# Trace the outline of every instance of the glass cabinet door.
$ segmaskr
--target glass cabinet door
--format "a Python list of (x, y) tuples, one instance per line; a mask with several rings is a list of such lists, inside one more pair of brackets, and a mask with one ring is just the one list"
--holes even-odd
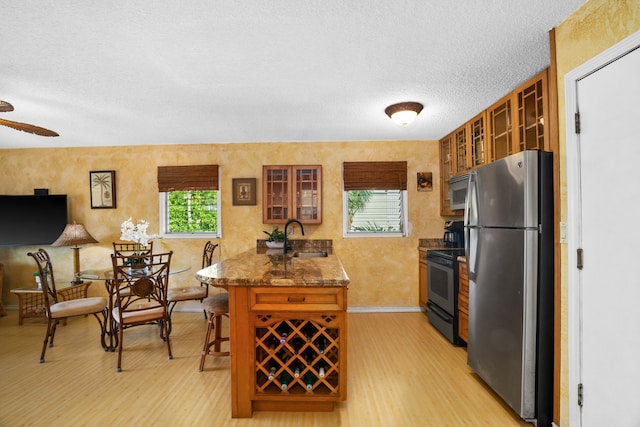
[(263, 172), (263, 222), (268, 223), (278, 223), (285, 222), (289, 217), (289, 168), (278, 166), (265, 166)]
[(543, 150), (545, 147), (545, 120), (546, 108), (545, 104), (546, 82), (546, 74), (537, 79), (529, 85), (525, 87), (517, 93), (518, 110), (518, 137), (519, 151), (530, 150)]
[(478, 117), (470, 121), (471, 156), (472, 168), (480, 166), (486, 163), (485, 144), (484, 113)]
[(456, 155), (456, 175), (466, 172), (469, 168), (467, 160), (467, 132), (466, 125), (454, 132), (454, 144)]
[(512, 130), (512, 112), (511, 99), (509, 98), (500, 102), (490, 109), (488, 113), (490, 130), (491, 156), (491, 160), (494, 161), (514, 153)]
[(321, 206), (321, 165), (305, 166), (292, 166), (288, 165), (280, 166), (263, 166), (263, 223), (270, 224), (284, 224), (290, 219), (296, 219), (304, 223), (322, 223)]
[(307, 167), (301, 166), (299, 167), (294, 167), (295, 187), (295, 218), (302, 222), (317, 223), (321, 222), (321, 211), (320, 207), (321, 200), (319, 192), (321, 187), (321, 174), (318, 166)]

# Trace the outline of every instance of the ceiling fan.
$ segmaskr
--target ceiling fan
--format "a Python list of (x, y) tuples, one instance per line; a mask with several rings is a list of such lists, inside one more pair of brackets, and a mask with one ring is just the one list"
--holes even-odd
[[(17, 130), (26, 132), (42, 136), (56, 137), (60, 135), (53, 131), (40, 127), (33, 125), (2, 119), (0, 119), (0, 125), (6, 126)], [(0, 112), (9, 112), (14, 110), (14, 107), (9, 103), (5, 101), (0, 100)]]

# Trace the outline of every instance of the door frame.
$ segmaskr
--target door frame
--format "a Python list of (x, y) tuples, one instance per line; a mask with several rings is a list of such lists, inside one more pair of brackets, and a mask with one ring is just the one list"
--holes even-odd
[(582, 276), (581, 271), (576, 268), (576, 259), (577, 249), (582, 246), (581, 237), (582, 222), (580, 192), (580, 175), (581, 171), (579, 143), (580, 137), (575, 131), (575, 122), (574, 115), (577, 110), (577, 85), (580, 80), (594, 73), (640, 46), (640, 30), (619, 42), (566, 74), (564, 78), (565, 88), (565, 112), (567, 191), (567, 268), (568, 274), (567, 291), (568, 321), (567, 331), (568, 339), (568, 367), (569, 425), (582, 426), (580, 407), (578, 405), (578, 386), (582, 379), (581, 327), (582, 309), (582, 299), (581, 288)]

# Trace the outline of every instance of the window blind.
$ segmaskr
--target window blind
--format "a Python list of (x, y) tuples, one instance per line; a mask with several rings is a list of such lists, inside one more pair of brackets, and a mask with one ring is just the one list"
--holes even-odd
[(218, 173), (218, 165), (195, 165), (191, 166), (158, 166), (157, 176), (159, 192), (182, 191), (209, 190), (219, 190)]
[(343, 162), (343, 175), (344, 191), (357, 190), (407, 190), (407, 161), (395, 161), (393, 162)]

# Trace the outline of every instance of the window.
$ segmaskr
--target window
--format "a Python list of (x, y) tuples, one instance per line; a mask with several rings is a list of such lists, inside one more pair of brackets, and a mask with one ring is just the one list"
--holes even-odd
[(182, 238), (195, 237), (217, 238), (221, 237), (220, 198), (218, 186), (218, 165), (204, 165), (202, 166), (192, 166), (158, 167), (158, 185), (160, 193), (160, 232), (164, 238)]
[(345, 236), (373, 236), (377, 237), (386, 236), (398, 237), (406, 235), (407, 214), (406, 187), (407, 177), (406, 162), (344, 162), (343, 167), (343, 227)]

